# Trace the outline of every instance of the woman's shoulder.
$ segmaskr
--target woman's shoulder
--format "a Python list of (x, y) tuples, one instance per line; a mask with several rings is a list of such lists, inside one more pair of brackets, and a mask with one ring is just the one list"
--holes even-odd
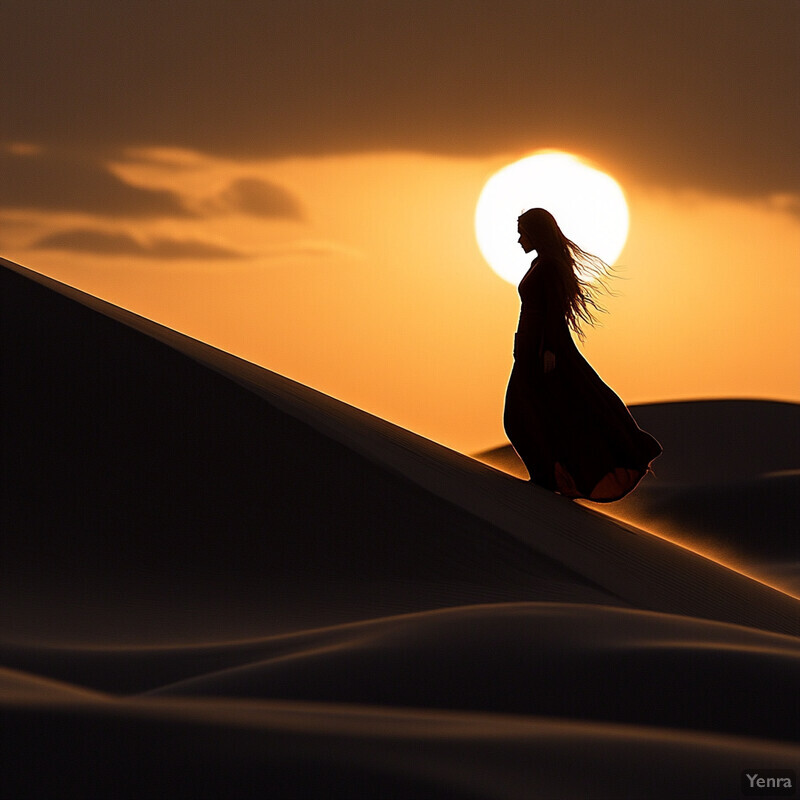
[(542, 256), (535, 259), (536, 268), (542, 272), (550, 271), (559, 268), (559, 262), (556, 257), (548, 256)]
[(558, 267), (557, 261), (549, 257), (537, 257), (532, 263), (524, 279), (540, 281), (552, 277)]
[(541, 292), (551, 285), (555, 285), (559, 283), (559, 275), (561, 268), (557, 258), (547, 257), (537, 257), (531, 264), (530, 268), (523, 277), (519, 285), (520, 290), (534, 291)]

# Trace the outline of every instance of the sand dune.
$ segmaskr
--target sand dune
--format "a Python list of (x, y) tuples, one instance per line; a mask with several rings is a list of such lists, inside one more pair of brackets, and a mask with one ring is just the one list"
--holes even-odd
[[(721, 562), (554, 495), (242, 360), (19, 267), (3, 261), (3, 534), (0, 564), (0, 705), (13, 797), (46, 796), (58, 788), (91, 796), (169, 796), (616, 797), (736, 796), (742, 768), (793, 765), (798, 760), (800, 601)], [(722, 482), (760, 482), (765, 503), (774, 487), (789, 488), (794, 475), (766, 476), (798, 467), (783, 443), (740, 460), (735, 447), (681, 453), (692, 469), (680, 470), (654, 420), (639, 419), (666, 444), (658, 479), (685, 493)], [(792, 406), (776, 411), (753, 432), (753, 448), (785, 429)], [(653, 411), (685, 433), (684, 404), (664, 404)], [(714, 407), (695, 404), (705, 416), (697, 432), (716, 431)], [(779, 534), (770, 552), (784, 557), (785, 534)], [(726, 461), (722, 467), (703, 463), (703, 452)], [(722, 411), (742, 420), (742, 405)]]
[[(507, 713), (649, 725), (791, 740), (800, 738), (800, 702), (795, 692), (800, 662), (798, 639), (742, 627), (607, 606), (536, 602), (466, 606), (383, 618), (243, 642), (178, 648), (69, 648), (5, 647), (3, 662), (29, 674), (51, 673), (66, 687), (67, 681), (107, 693), (151, 696), (228, 697)], [(730, 702), (734, 686), (743, 692), (737, 702)], [(623, 687), (628, 702), (621, 706), (617, 690)]]
[(298, 703), (181, 699), (48, 704), (8, 704), (3, 710), (5, 730), (14, 734), (4, 737), (4, 786), (16, 799), (67, 796), (136, 798), (158, 796), (180, 798), (213, 797), (249, 798), (274, 797), (511, 798), (664, 798), (732, 798), (740, 796), (742, 765), (796, 765), (800, 747), (711, 734), (698, 734), (608, 723), (602, 724), (502, 715)]
[[(710, 400), (636, 406), (630, 409), (641, 426), (653, 432), (664, 446), (665, 453), (657, 462), (655, 476), (646, 476), (635, 493), (603, 510), (611, 516), (718, 554), (736, 564), (746, 564), (780, 582), (787, 589), (800, 595), (800, 541), (797, 536), (800, 526), (800, 408), (797, 404), (748, 400)], [(524, 476), (524, 467), (509, 445), (476, 456), (513, 475)]]

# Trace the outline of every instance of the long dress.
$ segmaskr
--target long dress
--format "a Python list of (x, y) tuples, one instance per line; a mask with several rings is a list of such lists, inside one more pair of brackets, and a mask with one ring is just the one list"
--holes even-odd
[[(533, 482), (570, 498), (580, 497), (602, 502), (617, 500), (633, 490), (662, 451), (660, 444), (649, 434), (640, 429), (623, 402), (601, 379), (577, 349), (569, 330), (556, 262), (538, 257), (519, 285), (521, 308), (514, 348), (514, 364), (506, 392), (504, 426), (509, 439), (525, 465)], [(547, 350), (555, 354), (555, 368), (545, 373), (542, 357)]]

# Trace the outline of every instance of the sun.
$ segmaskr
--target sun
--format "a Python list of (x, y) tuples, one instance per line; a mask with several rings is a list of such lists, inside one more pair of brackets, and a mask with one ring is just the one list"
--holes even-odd
[(533, 207), (545, 208), (552, 213), (566, 236), (585, 250), (612, 264), (617, 260), (625, 244), (629, 225), (628, 207), (622, 190), (615, 180), (577, 156), (558, 151), (542, 151), (517, 161), (501, 169), (488, 180), (480, 194), (475, 213), (476, 236), (481, 253), (494, 271), (503, 279), (517, 285), (530, 266), (532, 255), (526, 254), (518, 244), (517, 219), (522, 212)]

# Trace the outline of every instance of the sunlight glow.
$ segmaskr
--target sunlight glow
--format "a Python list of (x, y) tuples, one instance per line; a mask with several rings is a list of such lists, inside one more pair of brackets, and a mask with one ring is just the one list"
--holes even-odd
[(542, 151), (510, 164), (493, 175), (486, 183), (480, 195), (475, 212), (475, 229), (479, 247), (488, 264), (503, 279), (516, 285), (528, 269), (533, 256), (523, 252), (517, 241), (517, 218), (525, 210), (535, 207), (545, 208), (554, 215), (565, 235), (585, 250), (613, 265), (624, 247), (629, 227), (629, 212), (622, 189), (610, 176), (593, 167), (577, 156), (557, 151)]

